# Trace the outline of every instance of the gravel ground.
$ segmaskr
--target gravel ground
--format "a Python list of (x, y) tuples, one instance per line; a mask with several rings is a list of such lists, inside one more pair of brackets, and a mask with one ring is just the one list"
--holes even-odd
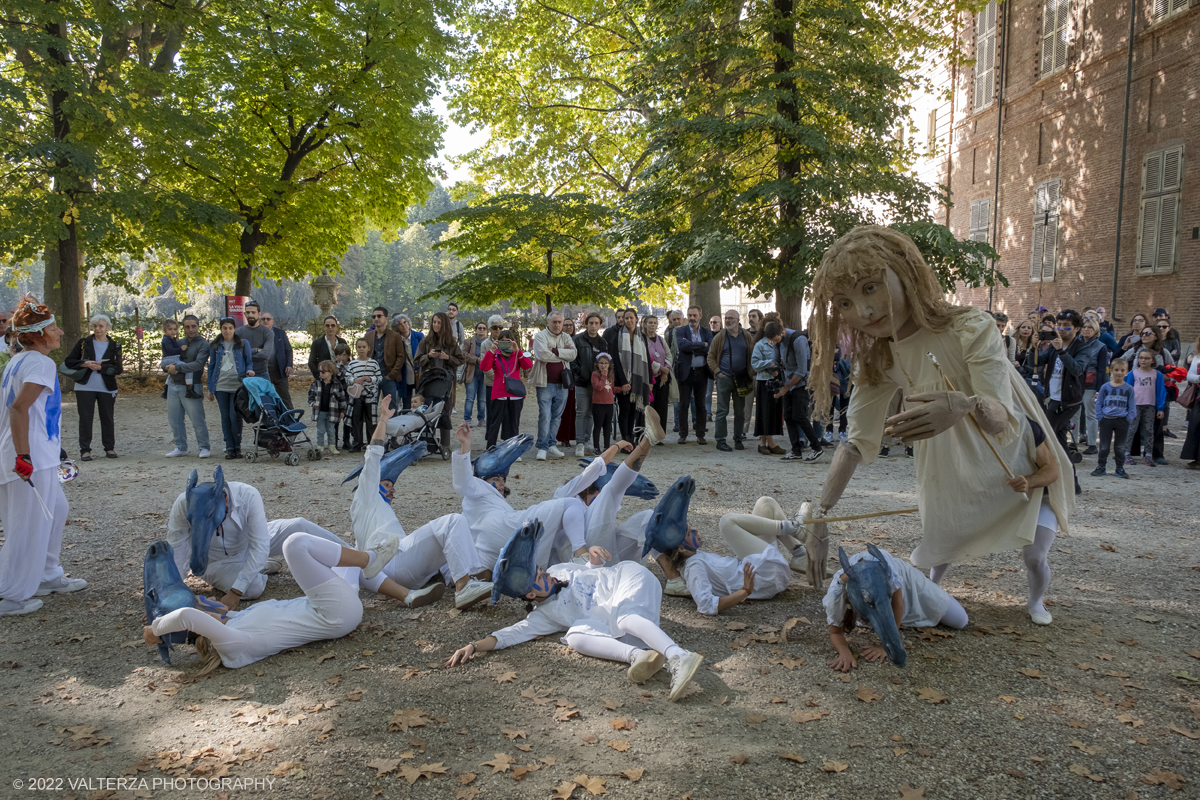
[[(741, 605), (718, 618), (702, 618), (687, 599), (664, 597), (662, 627), (683, 646), (707, 654), (692, 695), (670, 705), (665, 671), (641, 688), (626, 682), (622, 665), (579, 657), (552, 637), (481, 658), (456, 671), (438, 668), (456, 647), (521, 618), (519, 603), (456, 614), (448, 599), (417, 614), (390, 600), (364, 596), (364, 623), (342, 641), (314, 643), (244, 668), (198, 678), (192, 648), (179, 647), (172, 667), (142, 643), (141, 562), (147, 544), (165, 533), (164, 517), (192, 468), (224, 465), (227, 477), (259, 486), (270, 518), (303, 515), (349, 538), (349, 491), (338, 482), (359, 460), (348, 455), (298, 465), (162, 458), (171, 445), (162, 400), (155, 394), (126, 394), (118, 401), (118, 460), (81, 464), (81, 476), (66, 489), (72, 510), (62, 555), (65, 568), (91, 585), (76, 596), (51, 596), (40, 613), (0, 621), (1, 797), (25, 796), (42, 778), (49, 797), (178, 796), (160, 783), (175, 778), (187, 797), (238, 796), (248, 781), (298, 797), (542, 798), (603, 792), (616, 797), (1135, 798), (1196, 796), (1200, 726), (1200, 662), (1197, 474), (1179, 468), (1177, 440), (1168, 440), (1169, 468), (1131, 467), (1132, 481), (1081, 477), (1085, 489), (1071, 532), (1053, 548), (1052, 627), (1033, 627), (1024, 611), (1025, 578), (1018, 553), (1001, 553), (954, 567), (943, 584), (966, 607), (972, 622), (964, 631), (906, 631), (909, 667), (865, 665), (847, 677), (834, 673), (818, 592), (799, 582), (773, 601)], [(726, 511), (747, 511), (760, 494), (774, 494), (789, 510), (818, 495), (829, 460), (812, 466), (673, 443), (654, 450), (643, 471), (662, 488), (681, 473), (697, 479), (691, 519), (718, 551), (717, 520)], [(405, 472), (394, 507), (407, 530), (457, 508), (446, 462), (429, 459)], [(838, 509), (848, 514), (914, 504), (912, 461), (896, 457), (861, 470)], [(835, 533), (850, 550), (873, 540), (903, 558), (917, 543), (915, 518), (842, 525)], [(517, 508), (545, 498), (576, 466), (569, 460), (515, 465), (510, 483)], [(265, 598), (292, 598), (300, 592), (287, 571), (271, 578)], [(75, 452), (76, 413), (66, 409), (63, 441)], [(215, 404), (206, 404), (212, 439), (221, 441)], [(535, 428), (536, 406), (527, 402), (523, 429)], [(623, 516), (649, 506), (630, 500)], [(856, 633), (853, 648), (871, 640)]]

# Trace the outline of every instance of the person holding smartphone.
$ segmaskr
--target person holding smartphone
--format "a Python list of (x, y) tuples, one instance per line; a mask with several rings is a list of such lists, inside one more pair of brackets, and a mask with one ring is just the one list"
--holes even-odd
[[(458, 366), (465, 362), (465, 357), (453, 333), (449, 317), (443, 312), (436, 312), (431, 319), (429, 334), (422, 339), (416, 351), (415, 359), (418, 369), (423, 370), (430, 367), (442, 368), (454, 373)], [(450, 391), (443, 412), (438, 421), (441, 443), (446, 452), (450, 452), (451, 424), (450, 419), (455, 403), (457, 383), (452, 379), (450, 383)]]

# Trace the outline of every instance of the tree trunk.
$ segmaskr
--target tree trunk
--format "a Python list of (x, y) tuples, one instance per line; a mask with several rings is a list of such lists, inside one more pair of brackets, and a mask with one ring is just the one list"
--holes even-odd
[[(552, 278), (552, 255), (553, 251), (548, 249), (546, 253), (546, 275), (548, 280)], [(549, 323), (548, 317), (552, 309), (552, 299), (551, 295), (548, 291), (545, 296), (547, 323)]]
[[(81, 269), (76, 201), (80, 182), (76, 168), (63, 147), (56, 162), (57, 174), (54, 181), (54, 191), (68, 201), (68, 212), (62, 217), (68, 234), (49, 249), (56, 249), (58, 257), (58, 278), (60, 305), (52, 309), (58, 317), (59, 326), (63, 331), (62, 346), (69, 349), (80, 336), (83, 297)], [(66, 142), (71, 134), (70, 120), (64, 109), (69, 100), (67, 74), (69, 70), (69, 49), (65, 22), (53, 21), (46, 25), (46, 32), (54, 42), (47, 49), (48, 60), (53, 70), (49, 100), (54, 140), (58, 142)]]
[(252, 273), (253, 269), (248, 256), (237, 269), (234, 294), (238, 296), (251, 296), (252, 280)]
[(700, 306), (702, 314), (702, 321), (713, 315), (722, 315), (720, 296), (720, 282), (716, 280), (706, 281), (698, 281), (692, 280), (689, 285), (689, 306)]
[[(795, 290), (795, 261), (803, 225), (801, 211), (790, 197), (780, 196), (779, 201), (780, 228), (785, 232), (785, 239), (777, 258), (776, 307), (785, 325), (796, 330), (805, 329), (807, 320), (802, 319), (803, 280), (800, 291)], [(783, 125), (794, 126), (799, 123), (799, 112), (795, 101), (796, 87), (791, 72), (795, 65), (795, 29), (793, 0), (772, 0), (776, 14), (773, 38), (776, 50), (775, 73), (781, 76), (778, 86), (777, 112)], [(780, 183), (785, 186), (797, 180), (802, 166), (800, 158), (796, 156), (796, 143), (781, 126), (775, 135)], [(788, 291), (782, 290), (781, 286), (789, 286)]]

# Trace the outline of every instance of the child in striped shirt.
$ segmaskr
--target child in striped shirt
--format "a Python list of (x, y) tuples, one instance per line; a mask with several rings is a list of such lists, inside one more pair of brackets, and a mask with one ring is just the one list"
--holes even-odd
[(350, 452), (360, 452), (365, 448), (364, 425), (367, 432), (373, 430), (376, 423), (377, 403), (382, 374), (378, 363), (372, 358), (371, 347), (365, 338), (359, 338), (355, 344), (357, 358), (345, 365), (344, 370), (347, 393), (352, 399), (352, 421), (351, 426), (353, 442)]

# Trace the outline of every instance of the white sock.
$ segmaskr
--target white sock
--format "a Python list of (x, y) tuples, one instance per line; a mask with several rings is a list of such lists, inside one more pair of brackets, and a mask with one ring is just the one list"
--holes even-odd
[(945, 563), (931, 568), (929, 577), (932, 582), (940, 585), (941, 580), (951, 564), (949, 563)]
[(780, 526), (781, 534), (785, 536), (792, 537), (794, 536), (798, 529), (793, 520), (784, 520), (780, 522)]
[(673, 644), (667, 648), (664, 654), (668, 659), (670, 659), (687, 655), (687, 651), (675, 644)]

